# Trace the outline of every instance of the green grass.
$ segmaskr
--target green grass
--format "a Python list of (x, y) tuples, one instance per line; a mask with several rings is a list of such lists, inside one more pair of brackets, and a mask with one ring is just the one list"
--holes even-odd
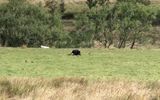
[(105, 78), (103, 79), (112, 78), (122, 78), (144, 80), (158, 80), (160, 76), (160, 50), (128, 50), (126, 49), (120, 50), (114, 49), (116, 50), (100, 49), (81, 49), (82, 55), (83, 56), (78, 57), (66, 55), (71, 52), (71, 49), (35, 49), (7, 48), (0, 48), (0, 76), (4, 76), (29, 77), (75, 77), (98, 78)]

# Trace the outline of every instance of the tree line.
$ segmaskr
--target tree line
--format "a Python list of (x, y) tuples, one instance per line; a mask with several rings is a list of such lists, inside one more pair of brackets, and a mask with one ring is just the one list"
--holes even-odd
[(62, 48), (67, 47), (93, 47), (95, 40), (102, 44), (105, 48), (109, 48), (112, 45), (118, 48), (124, 48), (129, 45), (130, 48), (132, 49), (136, 43), (141, 44), (146, 43), (150, 43), (155, 44), (158, 39), (160, 35), (159, 31), (153, 30), (153, 25), (160, 25), (159, 19), (160, 14), (160, 10), (154, 11), (150, 6), (150, 0), (118, 0), (114, 5), (108, 0), (87, 0), (85, 4), (89, 7), (85, 12), (76, 14), (74, 19), (75, 21), (75, 29), (69, 32), (65, 31), (63, 23), (63, 17), (65, 14), (65, 7), (64, 0), (61, 0), (60, 4), (53, 0), (48, 0), (44, 6), (40, 5), (34, 5), (29, 3), (25, 0), (9, 0), (9, 3), (1, 4), (0, 9), (0, 45), (3, 46), (19, 47), (20, 46), (25, 45), (28, 47), (40, 47), (40, 45), (46, 45), (52, 47)]

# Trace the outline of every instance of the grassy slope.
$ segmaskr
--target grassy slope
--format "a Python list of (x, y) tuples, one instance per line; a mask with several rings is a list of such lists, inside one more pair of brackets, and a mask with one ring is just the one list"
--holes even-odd
[(31, 77), (29, 76), (36, 77), (34, 76), (51, 77), (60, 77), (71, 76), (78, 77), (82, 76), (88, 78), (123, 78), (134, 79), (151, 80), (155, 80), (159, 79), (160, 75), (160, 50), (116, 50), (94, 49), (82, 49), (82, 56), (78, 57), (70, 56), (66, 55), (72, 50), (70, 49), (32, 49), (4, 48), (0, 48), (0, 62), (1, 60), (0, 67), (0, 76), (24, 76)]

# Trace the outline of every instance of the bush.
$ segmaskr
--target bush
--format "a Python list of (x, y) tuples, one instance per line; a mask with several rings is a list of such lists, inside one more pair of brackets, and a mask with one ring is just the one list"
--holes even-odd
[(38, 5), (33, 5), (27, 2), (25, 1), (27, 0), (9, 0), (9, 3), (5, 4), (1, 4), (0, 9), (0, 44), (3, 46), (11, 46), (15, 47), (23, 45), (26, 45), (30, 47), (38, 47), (41, 45), (54, 45), (54, 43), (58, 38), (57, 29), (56, 25), (59, 25), (56, 23), (61, 21), (55, 21), (54, 19), (56, 15), (51, 14), (45, 9), (42, 6)]

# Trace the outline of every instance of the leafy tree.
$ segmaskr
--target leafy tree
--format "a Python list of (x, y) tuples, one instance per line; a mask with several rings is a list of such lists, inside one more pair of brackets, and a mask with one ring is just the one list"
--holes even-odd
[(72, 32), (69, 34), (70, 38), (70, 42), (73, 48), (74, 47), (91, 47), (93, 44), (93, 34), (94, 30), (93, 26), (94, 28), (94, 23), (90, 21), (90, 20), (87, 15), (89, 14), (85, 13), (82, 13), (84, 14), (79, 14), (75, 17), (76, 21), (76, 30)]
[[(155, 26), (160, 25), (160, 8), (158, 9), (157, 7), (158, 11), (157, 9), (155, 16), (156, 14), (156, 17), (153, 21), (153, 25)], [(153, 10), (155, 10), (154, 8)]]
[[(118, 40), (118, 44), (117, 47), (120, 48), (124, 48), (126, 47), (126, 43), (131, 42), (131, 44), (130, 48), (132, 49), (134, 46), (135, 42), (137, 42), (141, 40), (144, 36), (143, 32), (148, 31), (149, 27), (151, 26), (151, 22), (154, 17), (154, 12), (153, 14), (149, 8), (148, 10), (148, 4), (149, 6), (150, 2), (149, 0), (117, 0), (117, 1), (114, 5), (110, 4), (109, 0), (87, 0), (86, 4), (88, 5), (89, 11), (84, 14), (82, 20), (80, 17), (80, 22), (82, 22), (82, 23), (77, 25), (80, 26), (76, 29), (80, 29), (82, 33), (86, 35), (86, 32), (89, 33), (93, 34), (91, 35), (87, 35), (92, 37), (90, 38), (92, 42), (96, 40), (96, 41), (102, 42), (105, 48), (107, 47), (109, 48), (111, 44), (113, 44), (115, 39)], [(116, 35), (115, 33), (116, 31)]]
[(0, 37), (2, 46), (17, 46), (26, 45), (30, 47), (37, 47), (41, 45), (54, 45), (54, 42), (58, 40), (58, 34), (56, 33), (58, 29), (59, 28), (57, 24), (58, 22), (55, 21), (56, 16), (55, 15), (51, 15), (47, 10), (40, 6), (32, 5), (27, 2), (24, 0), (9, 0), (9, 3), (1, 5), (0, 8)]
[[(94, 26), (94, 28), (92, 25), (93, 31), (94, 29), (93, 40), (99, 41), (103, 43), (105, 48), (107, 47), (109, 48), (112, 43), (113, 43), (113, 39), (114, 23), (114, 18), (113, 13), (114, 9), (113, 8), (110, 4), (109, 0), (88, 0), (87, 3), (87, 4), (90, 9), (89, 14), (88, 12), (88, 17), (91, 23), (92, 22)], [(108, 46), (107, 45), (108, 43)]]
[[(131, 46), (130, 48), (132, 49), (137, 39), (141, 39), (142, 38), (142, 34), (141, 33), (147, 30), (151, 23), (151, 21), (154, 16), (154, 14), (148, 10), (144, 4), (140, 2), (135, 0), (135, 2), (128, 0), (118, 0), (120, 1), (116, 3), (115, 8), (116, 9), (115, 14), (117, 21), (117, 29), (119, 32), (119, 36), (118, 34), (119, 39), (118, 48), (124, 48), (126, 46), (126, 42), (130, 39), (132, 41)], [(138, 3), (135, 3), (136, 2)]]
[(118, 43), (119, 41), (118, 45), (118, 49), (119, 48), (125, 47), (126, 43), (126, 41), (127, 41), (129, 37), (129, 33), (131, 33), (133, 25), (132, 23), (133, 23), (131, 19), (134, 15), (135, 11), (134, 13), (134, 9), (137, 7), (131, 2), (120, 2), (120, 3), (118, 2), (115, 6), (115, 10), (116, 10), (114, 14), (115, 15), (117, 20), (116, 19), (117, 28), (119, 32), (117, 33), (119, 33), (118, 36)]
[(132, 31), (131, 40), (132, 41), (131, 46), (130, 48), (133, 49), (135, 42), (139, 40), (139, 41), (143, 38), (145, 37), (145, 33), (144, 32), (150, 31), (150, 29), (152, 25), (152, 21), (155, 17), (155, 13), (151, 11), (153, 10), (148, 9), (148, 7), (142, 5), (138, 5), (136, 13), (136, 16), (139, 18), (136, 18), (133, 22), (133, 27)]

